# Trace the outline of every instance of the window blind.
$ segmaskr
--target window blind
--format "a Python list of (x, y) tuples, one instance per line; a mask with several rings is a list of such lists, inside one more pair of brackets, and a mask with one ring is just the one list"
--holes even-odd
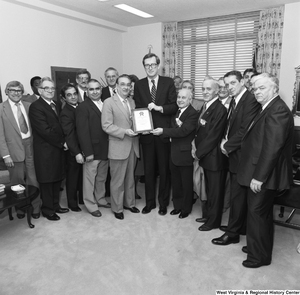
[(177, 27), (178, 48), (177, 49), (177, 74), (185, 80), (192, 80), (195, 84), (195, 98), (202, 99), (201, 84), (205, 76), (209, 75), (216, 79), (223, 76), (227, 72), (234, 69), (242, 72), (247, 68), (251, 68), (253, 63), (253, 56), (256, 44), (259, 20), (259, 11), (230, 15), (226, 16), (178, 22)]

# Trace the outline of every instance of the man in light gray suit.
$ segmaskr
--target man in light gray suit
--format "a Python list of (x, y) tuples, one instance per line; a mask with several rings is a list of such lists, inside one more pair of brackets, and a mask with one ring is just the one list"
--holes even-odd
[[(10, 178), (10, 182), (12, 185), (19, 184), (27, 184), (39, 187), (36, 176), (33, 159), (32, 132), (28, 116), (28, 114), (30, 103), (26, 102), (22, 102), (21, 98), (24, 92), (24, 87), (19, 81), (11, 81), (6, 86), (5, 92), (8, 97), (7, 100), (0, 104), (0, 155), (4, 162), (9, 172)], [(36, 219), (40, 217), (40, 196), (32, 201), (33, 209), (32, 217)], [(25, 214), (21, 210), (17, 210), (17, 218), (24, 218)]]
[(133, 99), (129, 97), (128, 98), (131, 86), (131, 80), (129, 76), (124, 74), (117, 79), (117, 92), (112, 97), (108, 98), (104, 101), (102, 117), (102, 128), (109, 136), (108, 158), (110, 163), (111, 183), (111, 207), (117, 219), (124, 219), (123, 208), (129, 210), (133, 213), (140, 213), (139, 209), (135, 207), (135, 194), (134, 171), (137, 157), (139, 157), (139, 144), (137, 134), (132, 130), (133, 124), (131, 114), (131, 110), (135, 108), (135, 103)]

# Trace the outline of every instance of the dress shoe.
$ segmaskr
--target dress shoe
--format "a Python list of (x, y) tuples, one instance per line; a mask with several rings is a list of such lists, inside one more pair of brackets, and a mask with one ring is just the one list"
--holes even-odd
[(229, 226), (220, 226), (219, 229), (224, 232), (226, 232), (228, 227)]
[(97, 217), (101, 217), (102, 215), (100, 211), (99, 210), (95, 210), (97, 211), (91, 212), (91, 214), (92, 216)]
[(198, 218), (197, 217), (196, 222), (203, 223), (207, 222), (208, 218), (204, 217), (200, 218)]
[(124, 215), (123, 212), (119, 212), (121, 213), (114, 213), (115, 217), (116, 218), (122, 220), (124, 219)]
[(248, 260), (246, 260), (242, 262), (242, 264), (244, 267), (251, 268), (258, 268), (262, 266), (266, 266), (271, 264), (270, 262), (266, 263), (257, 262), (253, 262)]
[(159, 211), (158, 212), (159, 215), (163, 215), (162, 216), (167, 214), (167, 208), (165, 207), (160, 207)]
[(25, 214), (19, 213), (17, 213), (17, 217), (18, 219), (22, 219), (25, 218)]
[(183, 213), (181, 212), (179, 216), (180, 220), (181, 219), (185, 218), (189, 216), (189, 213)]
[(58, 210), (57, 208), (55, 212), (61, 214), (69, 212), (69, 209), (65, 208), (58, 208)]
[(69, 207), (70, 210), (74, 212), (80, 212), (81, 210), (81, 208), (77, 206), (78, 207)]
[(102, 204), (98, 204), (98, 207), (109, 208), (111, 208), (111, 204), (109, 203), (103, 205)]
[(239, 243), (240, 240), (239, 236), (235, 237), (231, 237), (226, 234), (223, 234), (221, 237), (213, 239), (212, 242), (212, 243), (216, 245), (220, 245), (225, 246), (231, 244)]
[(157, 208), (155, 207), (149, 207), (145, 206), (142, 210), (143, 215), (144, 214), (147, 214), (151, 212), (151, 210)]
[(173, 209), (170, 213), (170, 215), (176, 215), (182, 212), (180, 211), (182, 210)]
[(134, 207), (128, 207), (124, 206), (123, 208), (132, 212), (133, 213), (139, 213), (140, 211), (138, 208)]
[(213, 229), (213, 228), (210, 227), (204, 224), (197, 229), (200, 231), (209, 231)]
[(40, 217), (40, 213), (32, 213), (32, 218), (35, 219), (39, 219)]
[(55, 213), (48, 215), (47, 214), (43, 214), (44, 217), (51, 221), (56, 221), (60, 220), (60, 217)]
[(242, 252), (246, 253), (247, 255), (248, 253), (247, 246), (243, 246), (242, 248)]

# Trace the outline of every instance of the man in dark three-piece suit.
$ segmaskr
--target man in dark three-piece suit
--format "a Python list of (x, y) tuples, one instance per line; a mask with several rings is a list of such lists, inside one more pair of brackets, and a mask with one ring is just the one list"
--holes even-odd
[(171, 144), (171, 155), (170, 164), (171, 174), (172, 196), (174, 208), (170, 213), (171, 215), (175, 215), (179, 214), (180, 219), (186, 218), (191, 213), (193, 204), (193, 198), (194, 194), (193, 189), (193, 164), (194, 160), (191, 153), (192, 147), (192, 142), (194, 138), (199, 113), (195, 110), (191, 104), (193, 97), (193, 95), (191, 91), (187, 89), (182, 89), (178, 91), (177, 100), (177, 104), (179, 108), (177, 114), (172, 119), (170, 128), (156, 128), (153, 132), (154, 135), (161, 135), (164, 137), (170, 138)]
[(228, 245), (232, 243), (238, 243), (240, 238), (240, 234), (245, 234), (246, 228), (246, 216), (247, 212), (246, 189), (238, 184), (237, 179), (237, 170), (241, 157), (241, 141), (251, 122), (257, 113), (260, 107), (253, 95), (245, 88), (242, 74), (238, 71), (230, 71), (224, 75), (225, 84), (228, 89), (232, 99), (229, 107), (224, 137), (221, 144), (221, 151), (227, 156), (229, 161), (230, 183), (230, 197), (231, 201), (229, 219), (227, 227), (220, 226), (225, 232), (221, 237), (213, 239), (212, 243), (216, 245)]
[(109, 140), (108, 155), (110, 167), (111, 181), (110, 185), (111, 199), (111, 208), (114, 214), (117, 219), (124, 219), (123, 209), (129, 210), (133, 213), (140, 213), (139, 209), (135, 207), (135, 192), (134, 171), (136, 164), (137, 157), (139, 157), (139, 141), (137, 136), (138, 134), (133, 131), (132, 110), (135, 109), (135, 101), (130, 97), (128, 97), (131, 86), (131, 80), (129, 76), (124, 74), (118, 77), (117, 82), (116, 93), (111, 97), (105, 100), (104, 102), (102, 118), (102, 128), (109, 136)]
[(68, 150), (65, 151), (66, 159), (66, 192), (67, 196), (68, 206), (72, 211), (80, 213), (81, 209), (78, 205), (78, 200), (82, 205), (83, 201), (82, 180), (82, 165), (84, 162), (84, 158), (81, 151), (76, 130), (76, 118), (75, 114), (78, 103), (78, 89), (72, 84), (66, 84), (61, 90), (60, 94), (65, 103), (65, 105), (60, 114), (60, 120)]
[(49, 220), (55, 221), (61, 218), (55, 213), (65, 213), (69, 211), (68, 209), (60, 207), (59, 202), (60, 185), (65, 176), (65, 165), (64, 150), (66, 147), (62, 128), (61, 127), (59, 119), (60, 109), (59, 105), (53, 101), (55, 90), (54, 82), (49, 77), (45, 77), (40, 80), (39, 90), (40, 98), (30, 105), (29, 116), (33, 132), (34, 163), (38, 181), (40, 185), (40, 189), (42, 201), (42, 205), (41, 209), (44, 216)]
[[(30, 103), (21, 100), (24, 89), (23, 85), (17, 81), (12, 81), (7, 84), (5, 91), (8, 97), (7, 100), (0, 104), (0, 157), (3, 158), (5, 164), (9, 172), (10, 180), (10, 184), (14, 185), (19, 184), (28, 184), (38, 187), (34, 165), (33, 155), (32, 134), (31, 126), (29, 120), (28, 114)], [(32, 217), (39, 218), (40, 214), (40, 196), (32, 201), (33, 209)], [(17, 218), (24, 218), (26, 214), (17, 208)]]
[(254, 268), (271, 264), (273, 243), (273, 202), (278, 190), (289, 189), (292, 182), (292, 145), (294, 124), (292, 115), (289, 109), (283, 100), (278, 96), (278, 79), (266, 73), (257, 76), (254, 83), (254, 92), (256, 100), (261, 104), (262, 109), (254, 119), (247, 131), (242, 141), (241, 158), (240, 164), (238, 170), (237, 177), (239, 184), (247, 189), (247, 201), (248, 205), (247, 224), (247, 247), (243, 247), (243, 251), (247, 253), (247, 259), (243, 262), (243, 266), (250, 268)]
[(227, 160), (220, 150), (220, 144), (226, 123), (227, 111), (226, 109), (220, 101), (218, 96), (219, 86), (217, 81), (211, 78), (207, 78), (203, 82), (202, 86), (203, 96), (205, 103), (202, 108), (196, 133), (195, 142), (196, 151), (192, 153), (196, 159), (199, 159), (199, 165), (203, 168), (206, 187), (207, 201), (207, 220), (202, 220), (206, 223), (199, 227), (199, 231), (209, 231), (220, 226), (222, 217), (223, 199), (226, 175), (227, 164)]
[[(155, 54), (150, 53), (143, 57), (143, 65), (146, 71), (147, 77), (140, 80), (135, 83), (134, 94), (134, 98), (137, 108), (147, 108), (151, 111), (154, 127), (169, 128), (171, 121), (171, 116), (177, 112), (178, 107), (176, 103), (176, 91), (173, 80), (168, 77), (163, 77), (158, 75), (160, 60)], [(167, 212), (167, 207), (169, 203), (170, 187), (169, 154), (170, 156), (170, 143), (168, 139), (161, 136), (155, 136), (149, 132), (141, 134), (140, 141), (143, 152), (145, 176), (145, 185), (146, 205), (141, 213), (146, 214), (156, 207), (156, 185), (157, 169), (159, 174), (159, 179), (158, 200), (160, 208), (158, 213), (164, 216)]]
[(83, 197), (84, 203), (89, 213), (95, 217), (102, 217), (98, 207), (110, 208), (110, 204), (105, 200), (105, 183), (107, 175), (108, 163), (108, 135), (103, 131), (101, 122), (103, 102), (101, 100), (101, 86), (98, 80), (92, 79), (88, 82), (87, 89), (88, 96), (76, 109), (76, 128), (80, 146), (85, 157), (85, 162), (83, 166)]
[(116, 91), (116, 82), (119, 75), (117, 70), (115, 68), (111, 67), (110, 67), (106, 69), (104, 75), (106, 80), (107, 86), (102, 89), (101, 100), (103, 101), (107, 98), (112, 97)]

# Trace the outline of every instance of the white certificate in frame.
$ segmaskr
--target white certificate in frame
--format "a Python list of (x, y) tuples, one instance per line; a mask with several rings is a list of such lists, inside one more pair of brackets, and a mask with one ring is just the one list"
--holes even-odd
[(153, 130), (153, 126), (152, 115), (148, 108), (140, 108), (132, 110), (132, 116), (133, 122), (134, 132), (139, 133), (152, 131)]

